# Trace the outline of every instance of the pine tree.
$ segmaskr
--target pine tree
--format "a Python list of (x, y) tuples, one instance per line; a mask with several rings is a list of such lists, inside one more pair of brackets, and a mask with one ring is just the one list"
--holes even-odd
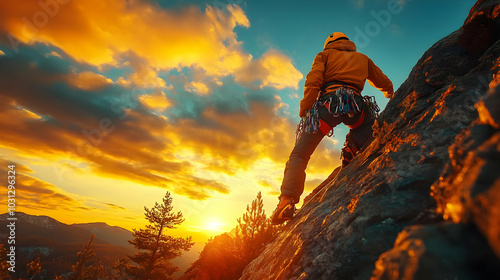
[(127, 276), (131, 270), (130, 260), (127, 256), (126, 258), (122, 258), (116, 261), (113, 265), (114, 272), (117, 279), (122, 279), (127, 277), (124, 276)]
[(6, 259), (4, 258), (7, 256), (8, 252), (6, 248), (4, 247), (4, 243), (0, 242), (0, 279), (5, 280), (11, 279), (11, 277), (8, 269), (10, 266)]
[(243, 260), (249, 262), (259, 255), (260, 253), (265, 247), (276, 235), (280, 227), (273, 227), (267, 218), (263, 206), (263, 202), (261, 192), (259, 192), (256, 199), (252, 201), (251, 206), (247, 205), (246, 211), (241, 218), (237, 219), (238, 224), (236, 228), (236, 242)]
[(31, 262), (27, 264), (28, 279), (32, 280), (36, 279), (40, 279), (41, 269), (40, 261), (40, 257), (38, 257), (38, 258)]
[(239, 279), (243, 270), (254, 258), (260, 254), (267, 244), (273, 240), (279, 232), (282, 226), (272, 226), (271, 220), (266, 218), (265, 212), (263, 209), (263, 202), (261, 193), (259, 192), (256, 199), (252, 201), (251, 205), (248, 205), (245, 212), (242, 217), (237, 219), (238, 224), (234, 230), (235, 236), (225, 233), (209, 240), (201, 253), (199, 258), (186, 272), (179, 280), (199, 279), (212, 280), (226, 280)]
[(71, 279), (81, 280), (82, 279), (87, 279), (86, 275), (88, 270), (85, 265), (94, 257), (95, 257), (95, 253), (93, 247), (93, 241), (95, 237), (93, 233), (87, 245), (85, 245), (82, 251), (77, 253), (78, 259), (78, 260), (76, 264), (72, 266), (73, 271), (74, 273)]
[(184, 221), (183, 216), (181, 212), (173, 213), (172, 199), (168, 191), (164, 197), (162, 204), (156, 203), (152, 209), (145, 208), (145, 216), (149, 224), (143, 229), (133, 230), (134, 239), (129, 241), (137, 249), (142, 250), (129, 258), (138, 265), (125, 266), (122, 262), (121, 267), (126, 267), (128, 271), (128, 274), (134, 276), (138, 279), (152, 280), (157, 279), (171, 279), (174, 272), (179, 269), (169, 261), (181, 255), (181, 250), (188, 251), (194, 243), (191, 241), (191, 237), (183, 238), (176, 238), (164, 234), (167, 229), (174, 229)]

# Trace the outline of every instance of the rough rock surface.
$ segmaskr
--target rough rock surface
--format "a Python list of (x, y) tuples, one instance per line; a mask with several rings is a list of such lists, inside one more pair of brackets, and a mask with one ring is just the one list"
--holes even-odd
[(284, 231), (262, 254), (246, 267), (240, 279), (500, 279), (500, 171), (499, 89), (494, 90), (500, 82), (500, 0), (480, 0), (472, 8), (462, 27), (438, 42), (423, 55), (388, 105), (374, 127), (375, 140), (328, 184), (325, 196), (317, 195), (285, 226)]

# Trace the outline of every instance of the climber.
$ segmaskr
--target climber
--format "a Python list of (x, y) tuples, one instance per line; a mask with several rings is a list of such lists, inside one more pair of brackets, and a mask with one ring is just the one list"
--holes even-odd
[(392, 82), (367, 56), (356, 51), (356, 45), (342, 32), (333, 32), (325, 41), (323, 51), (317, 54), (314, 60), (310, 71), (306, 77), (304, 92), (304, 96), (300, 103), (300, 113), (301, 121), (297, 130), (297, 140), (286, 164), (278, 205), (272, 216), (272, 224), (279, 224), (291, 219), (295, 212), (295, 204), (299, 202), (300, 197), (303, 192), (306, 175), (305, 171), (310, 157), (324, 136), (331, 135), (334, 127), (341, 123), (345, 124), (350, 128), (342, 153), (342, 165), (346, 166), (372, 135), (372, 125), (375, 119), (374, 110), (376, 106), (368, 97), (363, 98), (361, 94), (366, 80), (373, 86), (382, 91), (385, 97), (392, 98), (394, 93)]

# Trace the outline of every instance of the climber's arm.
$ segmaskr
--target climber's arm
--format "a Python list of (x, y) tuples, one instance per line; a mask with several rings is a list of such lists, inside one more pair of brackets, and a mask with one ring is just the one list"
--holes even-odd
[(306, 78), (304, 89), (304, 96), (300, 103), (300, 109), (299, 116), (301, 117), (305, 116), (305, 112), (310, 109), (311, 109), (316, 100), (318, 94), (324, 81), (325, 62), (325, 58), (323, 57), (323, 53), (319, 53), (315, 58), (312, 65), (311, 69)]
[(369, 59), (368, 64), (368, 69), (369, 73), (368, 74), (368, 80), (369, 84), (383, 92), (384, 96), (388, 98), (392, 98), (394, 93), (393, 85), (390, 79), (382, 72), (380, 68), (375, 65), (371, 59)]

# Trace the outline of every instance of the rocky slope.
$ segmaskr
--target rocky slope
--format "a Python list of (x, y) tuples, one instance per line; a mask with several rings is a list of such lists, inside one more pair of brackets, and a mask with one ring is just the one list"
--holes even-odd
[(376, 138), (355, 160), (340, 172), (336, 179), (329, 182), (324, 200), (320, 202), (321, 195), (314, 197), (285, 228), (283, 233), (256, 259), (246, 267), (241, 279), (500, 279), (500, 152), (500, 75), (500, 0), (478, 0), (460, 29), (439, 41), (424, 54), (387, 106), (374, 128)]

